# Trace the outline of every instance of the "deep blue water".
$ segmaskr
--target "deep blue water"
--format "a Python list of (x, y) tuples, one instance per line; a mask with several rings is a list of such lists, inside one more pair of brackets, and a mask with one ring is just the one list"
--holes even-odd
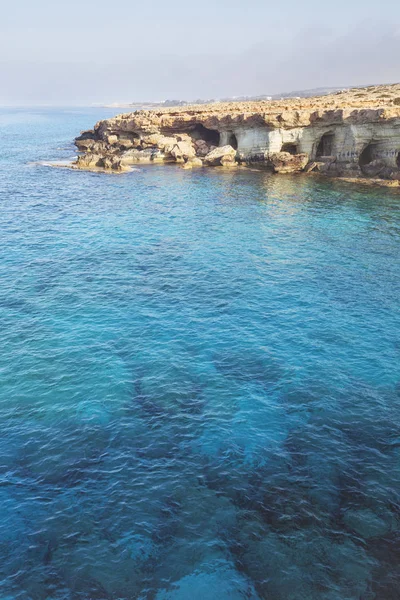
[(262, 172), (210, 170), (188, 172), (176, 167), (146, 167), (120, 176), (70, 171), (37, 165), (35, 161), (70, 157), (74, 135), (111, 111), (99, 110), (1, 110), (0, 119), (0, 600), (204, 600), (399, 600), (400, 590), (400, 193), (299, 176), (270, 176)]

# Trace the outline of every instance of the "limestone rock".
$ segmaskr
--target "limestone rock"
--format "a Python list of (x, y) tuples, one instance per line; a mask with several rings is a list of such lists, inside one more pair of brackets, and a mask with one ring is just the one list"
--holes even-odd
[(92, 149), (93, 145), (96, 144), (95, 140), (91, 139), (92, 138), (82, 139), (78, 139), (78, 137), (75, 141), (75, 145), (77, 146), (78, 150), (83, 152), (87, 152), (91, 149)]
[(196, 157), (192, 158), (188, 161), (193, 167), (201, 167), (203, 166), (203, 162), (200, 158)]
[(106, 156), (108, 157), (104, 157), (99, 161), (98, 166), (99, 166), (107, 170), (111, 170), (118, 171), (122, 170), (121, 159), (120, 157), (114, 156)]
[(131, 149), (126, 151), (121, 154), (121, 165), (132, 165), (137, 163), (148, 164), (155, 162), (164, 162), (165, 156), (160, 150), (153, 148), (147, 148), (142, 150), (136, 149)]
[(213, 166), (225, 165), (223, 166), (232, 165), (235, 163), (236, 151), (232, 146), (228, 145), (216, 148), (207, 154), (204, 159), (205, 164)]
[(170, 153), (173, 158), (178, 162), (182, 162), (186, 160), (194, 158), (196, 154), (193, 144), (189, 141), (178, 141), (172, 149)]
[(170, 137), (159, 134), (153, 134), (148, 136), (143, 137), (141, 141), (141, 146), (144, 148), (157, 148), (162, 151), (169, 153), (176, 144), (178, 138), (170, 136)]
[(123, 165), (120, 157), (116, 155), (103, 156), (101, 155), (88, 153), (78, 157), (74, 164), (74, 168), (85, 169), (100, 169), (116, 171), (120, 171), (124, 169), (124, 165)]
[(75, 167), (83, 169), (88, 169), (96, 167), (102, 167), (102, 156), (95, 154), (88, 153), (78, 157), (75, 163)]
[(339, 164), (333, 159), (329, 161), (318, 161), (318, 171), (323, 174), (333, 176), (352, 175), (357, 176), (360, 172), (358, 165), (352, 164), (347, 164), (341, 163)]
[(305, 168), (305, 172), (309, 173), (310, 172), (314, 172), (319, 170), (319, 165), (320, 163), (316, 161), (312, 161), (307, 164)]
[[(120, 155), (121, 163), (170, 161), (185, 164), (193, 157), (204, 159), (204, 165), (234, 166), (237, 162), (273, 168), (276, 173), (288, 173), (300, 171), (316, 171), (332, 177), (365, 177), (399, 181), (400, 172), (400, 84), (355, 89), (313, 98), (291, 98), (269, 101), (229, 102), (136, 111), (98, 122), (92, 130), (84, 131), (74, 142), (81, 152), (102, 157)], [(92, 165), (93, 155), (80, 160), (81, 169), (85, 161)], [(290, 148), (289, 153), (281, 153), (284, 148)], [(219, 143), (232, 145), (219, 147)], [(230, 148), (228, 153), (221, 148)], [(126, 151), (136, 151), (129, 155)]]
[(176, 138), (178, 142), (186, 142), (190, 144), (194, 141), (193, 140), (191, 136), (187, 133), (178, 133), (180, 134), (176, 134), (175, 137)]
[(196, 152), (197, 156), (204, 157), (210, 152), (214, 149), (214, 146), (210, 146), (205, 140), (201, 139), (194, 141), (194, 145)]
[(112, 152), (114, 149), (112, 148), (104, 141), (92, 139), (85, 139), (76, 144), (78, 148), (81, 152), (86, 152), (92, 154), (100, 154), (108, 152)]
[(160, 143), (161, 144), (164, 137), (163, 135), (156, 133), (150, 135), (144, 136), (141, 139), (141, 147), (145, 148), (154, 147), (158, 147)]
[(234, 159), (236, 158), (229, 155), (221, 158), (221, 166), (228, 167), (237, 167), (238, 165), (237, 161)]
[(75, 144), (79, 150), (84, 151), (94, 142), (95, 138), (95, 134), (94, 130), (85, 130), (87, 131), (82, 131), (80, 135), (79, 136), (75, 138)]
[(304, 170), (309, 160), (308, 154), (296, 154), (294, 155), (287, 152), (280, 152), (278, 153), (274, 153), (269, 156), (269, 160), (273, 168), (274, 172), (279, 173), (290, 173), (299, 172)]
[(122, 150), (131, 149), (129, 148), (138, 147), (140, 144), (140, 138), (137, 136), (133, 134), (125, 132), (123, 132), (118, 135), (118, 144), (117, 142), (118, 147)]
[(108, 132), (135, 132), (141, 135), (147, 135), (161, 132), (165, 135), (188, 133), (198, 124), (215, 131), (230, 130), (254, 129), (260, 127), (279, 130), (313, 126), (324, 127), (340, 125), (346, 122), (354, 124), (380, 123), (400, 117), (400, 105), (393, 103), (400, 95), (400, 84), (383, 86), (374, 86), (370, 88), (348, 90), (343, 93), (309, 98), (289, 98), (272, 101), (254, 101), (217, 103), (136, 111), (132, 113), (124, 113), (112, 119), (99, 122), (94, 129), (95, 134), (101, 138)]
[(182, 165), (182, 168), (187, 169), (191, 169), (195, 167), (201, 167), (203, 166), (203, 162), (200, 158), (196, 157), (189, 159), (187, 162)]
[(383, 160), (379, 159), (374, 159), (376, 160), (372, 160), (369, 164), (364, 165), (361, 169), (364, 174), (370, 177), (377, 177), (381, 173), (384, 168), (385, 170), (385, 164)]
[(389, 179), (393, 180), (394, 181), (400, 182), (400, 169), (391, 169), (391, 171)]
[(118, 136), (114, 134), (110, 134), (110, 135), (105, 136), (105, 140), (107, 144), (112, 145), (116, 145), (119, 141), (119, 140)]

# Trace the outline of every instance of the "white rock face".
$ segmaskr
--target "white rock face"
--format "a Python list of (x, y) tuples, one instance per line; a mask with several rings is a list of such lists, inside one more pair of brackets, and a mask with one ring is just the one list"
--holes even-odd
[(318, 147), (323, 135), (329, 135), (332, 139), (331, 156), (339, 166), (352, 165), (358, 170), (361, 154), (369, 145), (373, 146), (371, 159), (381, 159), (388, 167), (399, 168), (400, 136), (400, 119), (392, 124), (367, 124), (327, 127), (313, 127), (295, 128), (290, 130), (282, 129), (268, 130), (264, 128), (238, 131), (236, 135), (238, 140), (238, 156), (245, 162), (259, 162), (272, 154), (278, 153), (287, 144), (292, 144), (296, 146), (296, 154), (308, 154), (310, 161), (318, 160)]

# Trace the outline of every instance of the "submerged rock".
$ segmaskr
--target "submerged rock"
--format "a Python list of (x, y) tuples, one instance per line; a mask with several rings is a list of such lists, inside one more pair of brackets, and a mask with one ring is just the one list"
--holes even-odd
[(134, 560), (138, 566), (150, 559), (157, 551), (157, 547), (153, 541), (149, 536), (135, 533), (128, 533), (117, 542), (117, 547), (126, 550), (130, 558)]
[[(246, 537), (247, 543), (241, 560), (244, 570), (253, 580), (258, 582), (258, 587), (263, 598), (277, 600), (321, 600), (370, 598), (368, 592), (372, 577), (371, 572), (376, 562), (368, 556), (365, 550), (347, 539), (342, 542), (323, 538), (318, 534), (318, 530), (303, 529), (294, 532), (289, 536), (281, 536), (271, 531), (252, 540)], [(253, 529), (258, 525), (250, 522), (243, 527)]]
[(362, 509), (358, 510), (350, 509), (344, 513), (343, 519), (345, 524), (350, 530), (354, 531), (362, 537), (366, 539), (385, 536), (389, 533), (390, 527), (386, 522), (370, 509)]
[(201, 567), (192, 574), (185, 577), (173, 584), (169, 590), (165, 589), (159, 590), (156, 596), (156, 600), (202, 600), (229, 600), (260, 600), (251, 581), (241, 574), (228, 562), (225, 561), (215, 565), (214, 569), (207, 566)]

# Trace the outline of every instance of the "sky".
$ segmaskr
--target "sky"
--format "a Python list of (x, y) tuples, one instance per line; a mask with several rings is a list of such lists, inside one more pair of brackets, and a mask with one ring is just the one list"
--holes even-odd
[(62, 2), (55, 0), (0, 0), (0, 105), (58, 105), (68, 106), (177, 99), (217, 98), (234, 96), (270, 94), (321, 87), (343, 87), (400, 81), (400, 2), (392, 0), (337, 0), (333, 3), (319, 0), (239, 0), (174, 0), (170, 3), (163, 0), (95, 0), (70, 0)]

